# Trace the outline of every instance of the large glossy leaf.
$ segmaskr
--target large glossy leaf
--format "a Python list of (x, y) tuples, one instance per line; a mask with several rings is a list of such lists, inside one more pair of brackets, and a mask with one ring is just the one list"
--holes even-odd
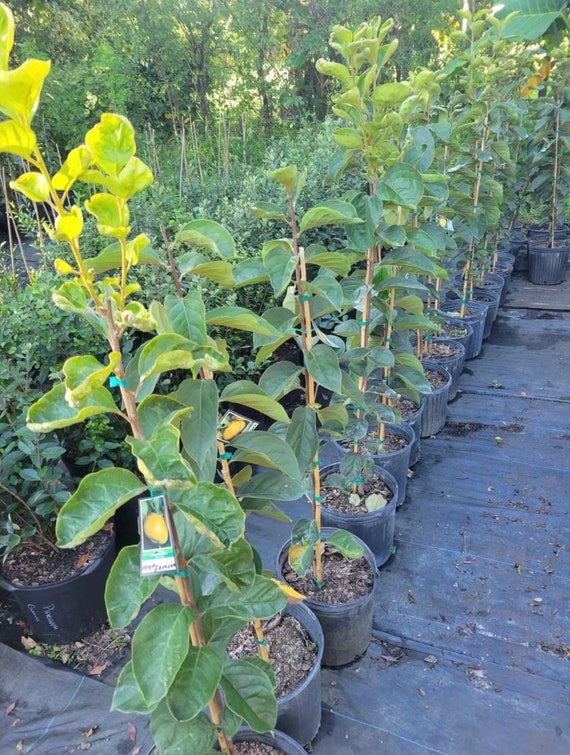
[(139, 420), (144, 437), (150, 437), (158, 427), (171, 423), (177, 426), (184, 416), (192, 411), (193, 407), (183, 400), (176, 400), (175, 397), (156, 394), (152, 394), (139, 403), (138, 414)]
[(503, 19), (508, 15), (516, 11), (518, 15), (507, 25), (503, 32), (503, 36), (520, 38), (532, 41), (537, 39), (549, 31), (558, 19), (562, 18), (568, 6), (568, 0), (504, 0), (500, 9), (496, 14), (499, 19)]
[(17, 68), (0, 70), (0, 111), (9, 119), (29, 125), (37, 109), (44, 80), (49, 73), (51, 65), (49, 61), (44, 61), (33, 59), (28, 59)]
[(208, 610), (208, 614), (216, 618), (227, 618), (231, 617), (250, 621), (255, 620), (264, 620), (270, 618), (285, 607), (287, 599), (285, 594), (273, 579), (260, 575), (256, 575), (253, 584), (237, 592), (223, 588), (213, 595), (211, 606)]
[(316, 413), (314, 409), (310, 407), (303, 406), (295, 409), (292, 415), (286, 438), (287, 442), (291, 447), (297, 458), (301, 470), (306, 471), (311, 470), (317, 453), (319, 442), (316, 420)]
[(132, 643), (132, 668), (134, 677), (148, 705), (156, 704), (165, 697), (170, 686), (174, 680), (187, 654), (189, 646), (189, 627), (196, 617), (195, 613), (187, 606), (172, 604), (160, 604), (154, 608), (143, 618), (134, 635)]
[(259, 431), (252, 431), (238, 435), (232, 442), (237, 450), (234, 454), (234, 461), (243, 461), (260, 465), (280, 471), (295, 480), (300, 480), (302, 475), (296, 458), (289, 445), (279, 437), (271, 433)]
[(72, 548), (80, 544), (93, 534), (98, 531), (122, 504), (146, 491), (146, 486), (131, 472), (125, 469), (109, 467), (85, 476), (81, 481), (77, 489), (60, 510), (56, 525), (57, 543), (59, 547)]
[(348, 240), (351, 246), (358, 251), (365, 252), (372, 247), (376, 243), (375, 234), (375, 230), (381, 218), (382, 206), (382, 202), (380, 198), (375, 195), (371, 196), (361, 193), (351, 196), (351, 202), (355, 208), (358, 215), (364, 222), (361, 224), (347, 226), (346, 231)]
[(2, 121), (0, 124), (0, 152), (12, 154), (26, 159), (30, 158), (36, 146), (36, 139), (35, 134), (31, 128), (25, 124), (14, 121)]
[(130, 659), (125, 665), (121, 671), (117, 681), (113, 696), (111, 706), (112, 711), (118, 710), (124, 713), (139, 713), (144, 714), (149, 713), (154, 709), (154, 705), (149, 705), (144, 698), (140, 689), (135, 679), (132, 668), (132, 662)]
[(340, 284), (335, 278), (328, 274), (324, 273), (319, 275), (305, 285), (307, 291), (319, 295), (330, 304), (331, 310), (340, 311), (343, 303), (343, 290)]
[(436, 277), (436, 272), (434, 266), (434, 261), (421, 252), (410, 247), (406, 246), (401, 248), (391, 250), (382, 260), (382, 265), (393, 265), (398, 267), (401, 273), (416, 274), (424, 274)]
[(280, 398), (288, 393), (292, 390), (301, 387), (298, 378), (302, 371), (302, 367), (291, 362), (281, 360), (269, 366), (260, 377), (259, 386), (265, 390), (269, 395), (276, 399)]
[(217, 539), (220, 544), (229, 545), (243, 535), (245, 523), (245, 515), (235, 497), (228, 491), (209, 482), (199, 482), (192, 491), (176, 491), (171, 494), (171, 503), (204, 534), (211, 533), (211, 540)]
[(229, 548), (213, 550), (206, 554), (195, 555), (192, 560), (194, 568), (208, 575), (209, 585), (214, 577), (219, 577), (218, 582), (223, 581), (230, 591), (242, 590), (253, 584), (256, 576), (255, 561), (251, 545), (243, 538), (238, 538)]
[(194, 755), (214, 755), (213, 745), (216, 739), (215, 728), (206, 714), (201, 713), (192, 720), (180, 722), (172, 715), (165, 701), (162, 701), (151, 714), (150, 729), (160, 755), (185, 755), (190, 752)]
[[(281, 501), (294, 501), (304, 495), (305, 490), (303, 485), (297, 481), (290, 478), (277, 471), (257, 472), (253, 477), (238, 488), (238, 493), (240, 497)], [(289, 517), (283, 516), (284, 521)]]
[(252, 209), (253, 215), (259, 218), (280, 220), (287, 223), (287, 216), (285, 215), (281, 206), (273, 202), (260, 201), (256, 203)]
[(49, 200), (50, 196), (50, 188), (47, 180), (42, 173), (35, 171), (31, 171), (22, 174), (16, 179), (10, 182), (11, 188), (21, 193), (33, 202), (45, 202)]
[(179, 246), (184, 243), (194, 246), (205, 248), (217, 255), (227, 259), (234, 257), (235, 253), (235, 246), (234, 241), (230, 233), (221, 225), (215, 221), (207, 220), (193, 220), (184, 226), (175, 236), (174, 245)]
[(409, 165), (401, 163), (397, 163), (388, 168), (378, 186), (378, 196), (385, 202), (396, 205), (413, 209), (417, 206), (422, 196), (424, 187), (423, 181), (420, 174), (416, 169)]
[(114, 562), (106, 584), (105, 593), (105, 600), (109, 621), (112, 627), (117, 628), (126, 627), (136, 618), (142, 605), (152, 594), (159, 583), (159, 576), (140, 576), (140, 549), (138, 545), (123, 547), (119, 552)]
[(142, 440), (131, 438), (127, 439), (139, 466), (149, 484), (158, 489), (170, 490), (175, 489), (192, 489), (197, 481), (196, 477), (190, 465), (182, 456), (180, 452), (180, 431), (172, 425), (166, 425), (158, 428), (148, 440)]
[(353, 559), (361, 557), (363, 554), (363, 549), (361, 544), (350, 532), (339, 529), (327, 536), (326, 543), (333, 545), (342, 555), (349, 559)]
[(227, 357), (213, 346), (196, 344), (184, 337), (176, 334), (168, 333), (155, 336), (141, 349), (138, 366), (139, 373), (142, 381), (146, 380), (167, 371), (178, 369), (189, 369), (195, 376), (203, 366), (215, 371), (227, 369)]
[(217, 460), (218, 391), (214, 380), (197, 379), (183, 381), (176, 392), (176, 398), (186, 405), (192, 408), (191, 413), (182, 420), (180, 427), (180, 436), (184, 450), (190, 458), (192, 466), (198, 479), (211, 481), (214, 476)]
[(35, 432), (47, 432), (66, 427), (81, 422), (90, 417), (107, 413), (119, 414), (120, 410), (117, 406), (110, 391), (103, 387), (92, 390), (88, 397), (77, 406), (71, 407), (65, 399), (66, 387), (64, 383), (60, 383), (55, 386), (29, 408), (27, 420), (28, 427)]
[(295, 258), (291, 242), (284, 239), (279, 239), (266, 242), (263, 246), (262, 255), (263, 263), (268, 275), (276, 297), (281, 295), (286, 288), (290, 285), (295, 268)]
[[(196, 344), (203, 345), (207, 343), (206, 319), (206, 309), (200, 292), (192, 289), (182, 298), (172, 295), (167, 295), (164, 300), (164, 309), (173, 332), (188, 339)], [(165, 332), (159, 328), (158, 333)]]
[(314, 348), (306, 352), (305, 357), (306, 365), (309, 372), (315, 381), (320, 385), (339, 394), (342, 389), (342, 377), (338, 357), (334, 349), (325, 344), (317, 344)]
[(312, 228), (335, 224), (358, 224), (363, 223), (361, 219), (357, 217), (355, 208), (347, 202), (339, 200), (332, 200), (318, 204), (306, 212), (301, 221), (299, 232), (301, 234)]
[(277, 720), (277, 706), (273, 687), (267, 674), (255, 665), (245, 660), (229, 660), (225, 663), (221, 683), (225, 701), (228, 707), (237, 715), (243, 718), (254, 731), (266, 731), (274, 728)]
[(206, 316), (207, 325), (211, 326), (214, 325), (227, 327), (267, 336), (278, 337), (280, 334), (270, 324), (266, 319), (259, 316), (247, 309), (242, 307), (232, 306), (225, 306), (210, 310)]
[(389, 105), (397, 105), (404, 101), (410, 94), (410, 84), (406, 81), (400, 82), (391, 82), (379, 85), (372, 91), (372, 101), (377, 108), (383, 108)]
[(347, 254), (340, 252), (328, 252), (325, 247), (318, 244), (311, 244), (305, 251), (305, 257), (307, 264), (313, 264), (329, 270), (335, 274), (341, 276), (347, 275), (350, 269), (351, 262), (350, 258)]
[[(108, 246), (96, 256), (86, 260), (87, 267), (94, 270), (96, 274), (101, 274), (110, 270), (119, 269), (121, 266), (121, 246), (120, 242), (114, 242)], [(145, 235), (141, 234), (135, 238), (145, 242), (144, 247), (138, 251), (138, 264), (149, 264), (158, 266), (165, 265), (156, 252), (151, 248)]]
[(121, 360), (121, 352), (110, 352), (109, 357), (109, 363), (105, 365), (100, 363), (94, 356), (89, 355), (72, 357), (66, 360), (62, 369), (65, 376), (66, 400), (72, 407), (80, 406), (91, 394), (94, 390), (102, 387)]
[(262, 388), (251, 381), (244, 380), (231, 383), (223, 390), (219, 400), (240, 404), (260, 412), (277, 421), (288, 422), (289, 418), (283, 407)]
[(177, 721), (186, 721), (195, 718), (208, 704), (212, 699), (215, 693), (222, 674), (223, 664), (221, 655), (209, 647), (191, 647), (176, 676), (167, 694), (166, 700), (169, 710)]
[(233, 275), (236, 287), (240, 287), (254, 284), (268, 280), (268, 276), (262, 259), (257, 257), (248, 259), (242, 261), (233, 266)]
[(14, 18), (12, 12), (8, 6), (4, 4), (0, 8), (0, 70), (7, 70), (9, 62), (9, 58), (14, 42)]
[(190, 252), (181, 257), (178, 263), (181, 280), (186, 275), (199, 275), (219, 284), (224, 287), (230, 289), (235, 286), (235, 281), (233, 273), (233, 265), (229, 262), (222, 260), (217, 260), (213, 261), (201, 254)]

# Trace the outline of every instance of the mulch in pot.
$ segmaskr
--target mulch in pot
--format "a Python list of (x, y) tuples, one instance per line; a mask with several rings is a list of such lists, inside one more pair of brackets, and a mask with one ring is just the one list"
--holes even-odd
[(428, 381), (433, 391), (443, 387), (448, 383), (448, 378), (435, 370), (430, 370), (429, 368), (425, 370), (425, 374)]
[(443, 343), (438, 341), (432, 341), (425, 345), (425, 351), (424, 358), (437, 360), (438, 359), (448, 359), (454, 357), (458, 353), (459, 349), (452, 344)]
[[(350, 494), (344, 491), (334, 487), (326, 487), (326, 477), (321, 490), (322, 505), (330, 509), (343, 513), (352, 514), (356, 515), (369, 513), (365, 505), (354, 505), (349, 498)], [(379, 475), (372, 475), (359, 485), (359, 494), (363, 502), (369, 494), (376, 493), (381, 493), (389, 504), (392, 497), (392, 492), (388, 486)]]
[[(281, 613), (262, 623), (264, 638), (266, 640), (271, 664), (275, 672), (276, 688), (276, 697), (279, 698), (298, 688), (315, 665), (318, 649), (299, 620), (291, 615)], [(233, 658), (259, 657), (259, 646), (253, 627), (249, 624), (235, 634), (228, 647), (228, 654)]]

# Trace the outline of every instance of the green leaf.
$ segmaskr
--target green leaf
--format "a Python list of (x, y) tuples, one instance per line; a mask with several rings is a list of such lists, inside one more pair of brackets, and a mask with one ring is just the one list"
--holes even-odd
[(256, 665), (246, 660), (227, 660), (224, 666), (221, 682), (226, 705), (237, 715), (243, 718), (254, 731), (267, 731), (274, 728), (277, 720), (277, 704), (275, 698), (274, 689), (266, 673)]
[(284, 408), (260, 387), (251, 381), (245, 380), (241, 381), (237, 381), (226, 386), (220, 397), (220, 401), (236, 403), (250, 408), (260, 412), (277, 421), (288, 423), (289, 418)]
[(339, 200), (331, 200), (319, 204), (307, 211), (300, 222), (299, 235), (312, 228), (333, 224), (359, 224), (363, 221), (356, 216), (356, 210), (350, 203)]
[(397, 105), (404, 101), (410, 94), (411, 86), (408, 81), (394, 82), (377, 85), (372, 93), (372, 101), (376, 108), (383, 108), (389, 105)]
[(279, 239), (266, 242), (263, 246), (262, 252), (263, 262), (276, 296), (280, 296), (286, 288), (290, 285), (295, 268), (296, 263), (292, 247), (289, 241)]
[[(206, 315), (206, 309), (200, 292), (191, 289), (183, 298), (172, 295), (167, 295), (164, 300), (164, 309), (173, 332), (184, 337), (197, 344), (203, 345), (207, 344)], [(158, 333), (165, 332), (159, 328)]]
[(252, 208), (253, 215), (259, 218), (280, 220), (284, 222), (288, 220), (281, 207), (277, 203), (260, 201)]
[(190, 369), (194, 375), (203, 367), (216, 371), (227, 369), (227, 357), (212, 346), (196, 344), (184, 337), (176, 334), (167, 333), (156, 336), (146, 343), (140, 353), (138, 366), (141, 382), (143, 382), (152, 376), (176, 369)]
[(525, 40), (533, 41), (547, 33), (559, 18), (563, 18), (568, 5), (567, 0), (504, 0), (501, 8), (495, 15), (502, 20), (514, 12), (519, 12), (517, 16), (510, 22), (502, 32), (502, 36), (509, 38), (514, 37), (521, 38)]
[(324, 273), (319, 275), (311, 281), (305, 284), (307, 291), (320, 296), (328, 302), (335, 311), (340, 311), (343, 303), (343, 290), (340, 284), (335, 278), (330, 275)]
[(416, 169), (409, 165), (402, 163), (396, 163), (387, 169), (382, 180), (378, 184), (378, 196), (385, 202), (408, 208), (413, 209), (417, 206), (423, 194), (424, 186), (420, 173)]
[(344, 65), (340, 63), (324, 59), (325, 58), (319, 58), (316, 63), (316, 69), (320, 74), (336, 78), (349, 87), (353, 84), (353, 78), (348, 68)]
[(185, 275), (199, 275), (219, 284), (225, 288), (230, 289), (234, 288), (236, 284), (233, 273), (234, 268), (232, 264), (223, 260), (211, 261), (204, 256), (194, 252), (190, 252), (182, 256), (179, 261), (179, 266), (180, 278), (183, 279)]
[(269, 366), (260, 377), (259, 382), (259, 386), (271, 396), (277, 400), (288, 393), (292, 390), (300, 387), (298, 377), (303, 370), (300, 366), (288, 361), (279, 361)]
[(197, 481), (189, 462), (182, 456), (179, 449), (180, 443), (180, 431), (172, 425), (165, 425), (157, 428), (149, 438), (144, 440), (133, 438), (126, 439), (138, 461), (139, 467), (144, 470), (145, 477), (148, 483), (157, 489), (164, 489), (168, 491), (175, 489), (192, 489)]
[(210, 310), (206, 315), (206, 321), (209, 326), (217, 325), (273, 337), (277, 337), (281, 335), (266, 319), (257, 315), (246, 308), (233, 306), (225, 306)]
[(436, 272), (433, 261), (420, 251), (407, 246), (394, 249), (382, 258), (382, 265), (394, 265), (398, 267), (400, 273), (415, 274), (425, 274), (436, 278)]
[(296, 184), (298, 173), (296, 166), (287, 166), (272, 171), (268, 173), (268, 177), (272, 180), (282, 185), (285, 189), (288, 195), (292, 195)]
[[(114, 242), (104, 249), (101, 253), (94, 257), (85, 259), (87, 268), (98, 274), (104, 273), (110, 270), (120, 269), (121, 265), (121, 246), (120, 242)], [(155, 251), (146, 243), (144, 248), (138, 251), (138, 264), (149, 264), (159, 266), (165, 266)], [(146, 235), (142, 234), (133, 239), (129, 244), (139, 241), (148, 241)]]
[(298, 407), (294, 410), (288, 430), (286, 439), (295, 454), (299, 464), (299, 468), (304, 471), (311, 469), (317, 453), (319, 444), (319, 438), (317, 430), (316, 417), (316, 411), (310, 407), (305, 406), (303, 407)]
[(121, 353), (112, 351), (109, 355), (109, 364), (103, 365), (94, 357), (90, 355), (71, 357), (65, 361), (62, 370), (65, 376), (65, 384), (66, 388), (65, 397), (68, 404), (73, 407), (78, 407), (91, 395), (93, 391), (102, 387), (121, 360)]
[(196, 618), (195, 612), (187, 606), (171, 604), (162, 604), (155, 607), (143, 618), (134, 635), (132, 643), (132, 668), (134, 677), (146, 702), (150, 705), (154, 705), (164, 698), (176, 676), (188, 652), (189, 644), (189, 626)]
[(191, 459), (193, 468), (199, 480), (213, 480), (217, 461), (217, 444), (218, 398), (217, 386), (214, 380), (201, 379), (193, 380), (189, 379), (181, 383), (175, 395), (184, 404), (192, 408), (191, 414), (182, 420), (180, 428), (180, 435), (184, 449)]
[[(305, 489), (303, 485), (297, 481), (290, 478), (277, 471), (257, 472), (253, 477), (238, 488), (239, 497), (283, 501), (292, 501), (296, 500), (304, 495)], [(282, 515), (284, 522), (289, 520), (288, 516)]]
[(351, 225), (346, 228), (347, 237), (351, 247), (361, 252), (365, 252), (369, 249), (373, 247), (376, 242), (375, 234), (375, 230), (381, 220), (382, 202), (379, 197), (359, 193), (352, 196), (351, 201), (356, 210), (358, 217), (365, 221), (361, 224), (355, 225)]
[(244, 260), (233, 266), (233, 274), (236, 287), (241, 287), (267, 281), (268, 277), (262, 258), (257, 257)]
[(215, 618), (236, 618), (249, 621), (269, 619), (285, 607), (287, 598), (285, 594), (274, 580), (257, 573), (252, 584), (238, 592), (223, 589), (218, 592), (218, 600), (213, 599), (213, 604), (208, 610), (208, 614)]
[(138, 713), (145, 714), (150, 713), (153, 709), (155, 705), (149, 705), (144, 698), (140, 689), (135, 679), (132, 668), (132, 662), (130, 659), (125, 665), (121, 671), (114, 690), (111, 706), (112, 711), (118, 710), (124, 713)]
[(28, 59), (17, 68), (11, 70), (7, 68), (0, 71), (0, 112), (9, 118), (29, 126), (37, 109), (44, 80), (49, 73), (51, 65), (49, 61), (44, 61), (33, 59)]
[(188, 653), (181, 666), (167, 694), (166, 700), (169, 710), (178, 721), (186, 721), (195, 718), (208, 704), (213, 698), (222, 675), (223, 665), (221, 656), (214, 649), (207, 647), (190, 647)]
[(340, 146), (349, 149), (361, 150), (363, 147), (363, 142), (362, 137), (359, 131), (353, 128), (344, 127), (336, 129), (333, 133), (333, 141)]
[(329, 252), (322, 246), (318, 244), (311, 244), (305, 251), (305, 259), (307, 263), (316, 265), (331, 271), (336, 275), (343, 276), (347, 275), (351, 266), (351, 260), (346, 254), (339, 252)]
[(116, 405), (112, 395), (106, 388), (99, 388), (92, 390), (88, 397), (77, 406), (71, 407), (65, 399), (66, 388), (64, 383), (59, 383), (31, 406), (28, 412), (27, 425), (34, 432), (47, 432), (69, 426), (85, 420), (90, 417), (106, 413), (120, 414), (120, 410)]
[(87, 475), (81, 480), (77, 489), (60, 510), (56, 524), (57, 546), (64, 548), (72, 548), (82, 543), (93, 534), (99, 531), (106, 522), (122, 504), (146, 491), (146, 486), (132, 472), (121, 468), (108, 467)]
[(214, 575), (220, 577), (233, 596), (236, 591), (246, 588), (253, 584), (256, 574), (252, 546), (243, 538), (239, 538), (228, 548), (222, 549), (204, 554), (193, 555), (192, 561), (193, 567), (207, 575), (211, 582)]
[(124, 547), (119, 551), (108, 576), (105, 591), (105, 600), (109, 621), (112, 627), (117, 628), (126, 627), (136, 618), (142, 605), (152, 594), (159, 583), (159, 576), (140, 576), (140, 547), (136, 545)]
[(150, 437), (157, 428), (171, 423), (175, 424), (181, 421), (182, 418), (189, 413), (193, 409), (182, 399), (179, 401), (172, 396), (167, 396), (156, 394), (151, 394), (142, 401), (138, 407), (138, 412), (139, 420), (144, 437)]
[(221, 544), (228, 545), (244, 535), (245, 515), (235, 497), (230, 492), (211, 483), (200, 481), (193, 490), (180, 490), (172, 491), (170, 501), (202, 534), (211, 535), (211, 539), (217, 538)]
[(353, 559), (360, 558), (364, 552), (362, 546), (354, 536), (349, 532), (341, 529), (335, 531), (327, 537), (325, 542), (333, 546), (344, 556), (349, 559)]
[(230, 233), (221, 225), (215, 221), (207, 220), (194, 220), (185, 225), (176, 235), (174, 241), (175, 247), (185, 243), (190, 245), (208, 249), (215, 254), (226, 259), (232, 259), (235, 255), (235, 243)]
[(8, 6), (3, 3), (0, 7), (0, 70), (4, 71), (8, 69), (9, 60), (9, 56), (12, 50), (14, 39), (14, 20), (12, 12)]
[(215, 728), (206, 714), (202, 713), (190, 721), (178, 722), (171, 713), (165, 700), (151, 713), (150, 730), (158, 751), (162, 755), (182, 755), (188, 753), (195, 755), (215, 755), (213, 748), (216, 738)]
[(341, 393), (342, 389), (342, 376), (337, 355), (333, 348), (325, 344), (318, 344), (306, 352), (305, 357), (306, 366), (313, 379), (320, 385), (336, 393)]
[(234, 461), (242, 461), (259, 464), (280, 471), (295, 480), (300, 480), (302, 475), (296, 458), (289, 445), (279, 437), (271, 433), (259, 431), (251, 431), (239, 435), (232, 441), (232, 445), (237, 449), (233, 456)]

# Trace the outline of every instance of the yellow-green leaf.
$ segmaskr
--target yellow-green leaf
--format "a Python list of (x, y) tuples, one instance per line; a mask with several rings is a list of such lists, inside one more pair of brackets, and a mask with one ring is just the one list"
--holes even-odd
[(73, 206), (70, 210), (57, 217), (55, 223), (55, 239), (69, 242), (79, 237), (83, 229), (83, 218), (81, 210), (78, 206)]
[(10, 119), (19, 120), (29, 125), (38, 107), (40, 95), (44, 80), (50, 71), (51, 62), (29, 59), (16, 69), (0, 71), (0, 111)]
[(92, 154), (94, 164), (102, 170), (112, 176), (118, 176), (121, 171), (136, 151), (134, 130), (127, 118), (116, 114), (104, 113), (101, 117), (100, 122), (86, 133), (85, 142)]
[(9, 7), (2, 2), (0, 5), (0, 70), (6, 70), (8, 67), (9, 56), (13, 46), (14, 38), (14, 20), (13, 15)]
[(36, 138), (32, 129), (28, 126), (16, 121), (4, 121), (0, 123), (0, 152), (14, 154), (27, 159), (31, 156), (36, 146)]
[(49, 200), (50, 196), (50, 189), (48, 181), (42, 173), (35, 172), (27, 172), (21, 175), (15, 180), (10, 182), (11, 188), (21, 193), (33, 202), (45, 202)]
[(79, 177), (89, 166), (91, 162), (91, 154), (89, 150), (85, 145), (81, 146), (71, 150), (61, 168), (52, 178), (52, 184), (57, 191), (67, 192)]

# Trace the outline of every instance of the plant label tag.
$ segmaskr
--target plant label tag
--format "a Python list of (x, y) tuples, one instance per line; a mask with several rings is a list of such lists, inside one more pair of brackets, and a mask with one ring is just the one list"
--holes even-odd
[(170, 520), (165, 496), (161, 494), (147, 498), (139, 499), (139, 515), (141, 539), (140, 562), (140, 576), (148, 576), (175, 571), (177, 567)]
[(229, 443), (239, 435), (244, 432), (252, 431), (258, 426), (258, 422), (252, 420), (229, 409), (219, 421), (217, 427), (218, 439), (224, 443)]
[(448, 231), (453, 232), (454, 228), (452, 221), (444, 216), (438, 214), (436, 217), (437, 222), (440, 227)]

